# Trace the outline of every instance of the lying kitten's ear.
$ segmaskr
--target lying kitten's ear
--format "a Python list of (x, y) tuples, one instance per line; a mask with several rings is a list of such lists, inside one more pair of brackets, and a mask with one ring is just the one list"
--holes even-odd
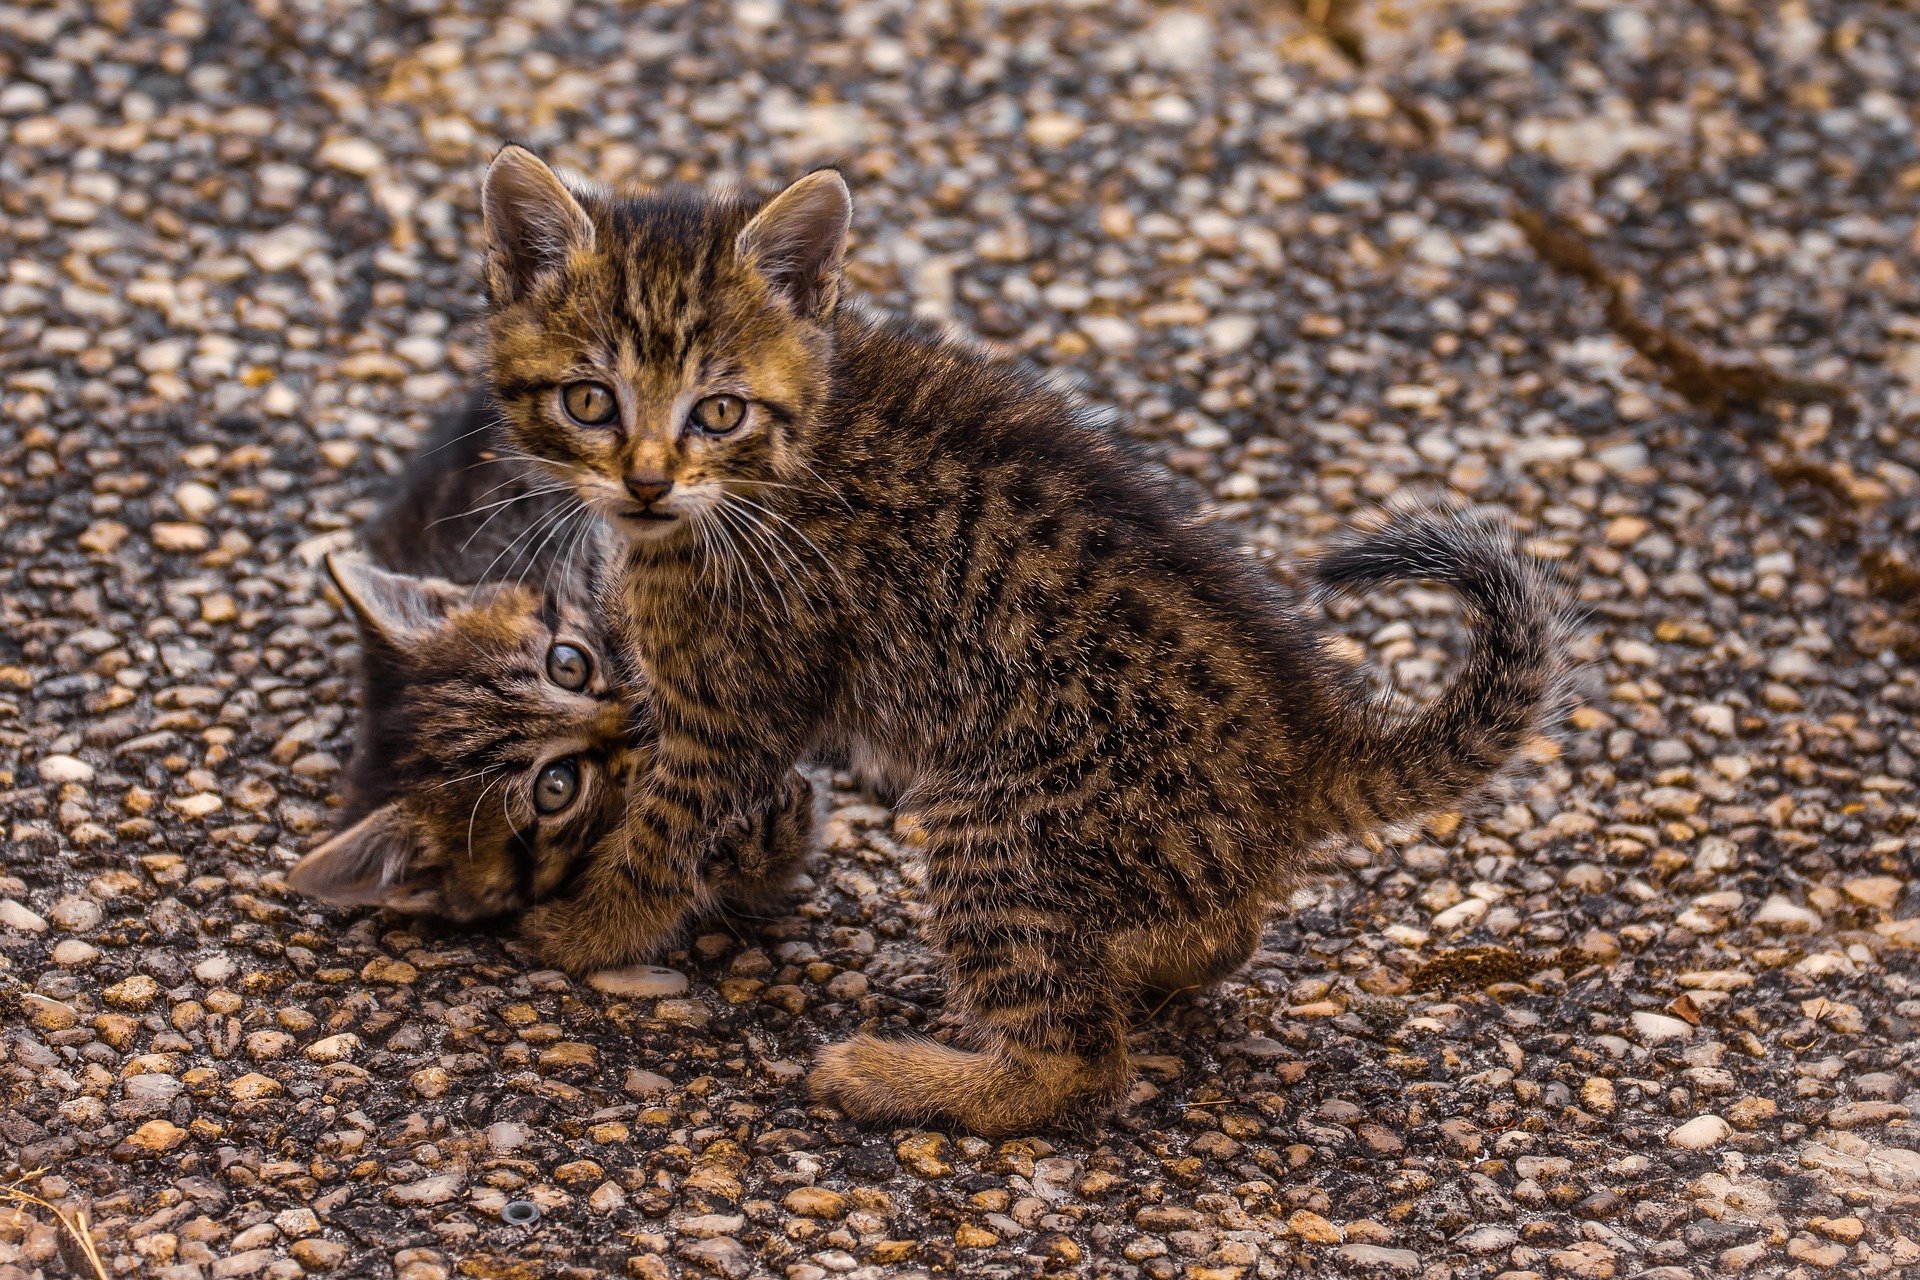
[(301, 893), (336, 905), (377, 906), (412, 912), (438, 910), (440, 898), (437, 888), (411, 875), (423, 855), (425, 836), (419, 827), (395, 805), (388, 803), (332, 837), (301, 859), (288, 873), (288, 886)]
[(594, 224), (569, 186), (553, 169), (527, 149), (509, 144), (495, 156), (484, 179), (481, 199), (488, 252), (488, 285), (495, 303), (508, 303), (522, 296), (538, 275), (563, 265), (572, 250), (591, 250), (595, 242)]
[(330, 577), (352, 610), (365, 638), (378, 639), (397, 647), (438, 625), (452, 609), (467, 600), (470, 590), (442, 580), (410, 577), (381, 570), (360, 556), (329, 553), (325, 561)]
[(802, 316), (811, 318), (829, 315), (837, 301), (841, 267), (852, 215), (851, 196), (839, 172), (823, 168), (800, 179), (772, 199), (739, 234), (736, 248)]

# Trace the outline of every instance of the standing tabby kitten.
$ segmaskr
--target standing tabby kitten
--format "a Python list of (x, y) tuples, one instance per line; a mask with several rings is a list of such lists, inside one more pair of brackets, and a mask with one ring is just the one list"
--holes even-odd
[[(362, 643), (361, 721), (348, 777), (345, 827), (291, 869), (291, 887), (329, 901), (428, 913), (466, 923), (521, 912), (580, 879), (593, 850), (624, 821), (626, 781), (649, 766), (653, 734), (651, 704), (598, 604), (594, 583), (605, 556), (604, 531), (557, 485), (523, 473), (494, 450), (495, 414), (477, 403), (441, 422), (363, 538), (378, 566), (357, 557), (329, 556), (328, 569), (356, 618)], [(791, 771), (769, 801), (722, 829), (704, 858), (716, 902), (756, 911), (777, 901), (808, 846), (813, 796), (807, 780)]]
[(1460, 592), (1477, 626), (1464, 674), (1427, 710), (1395, 716), (1329, 655), (1321, 632), (1221, 537), (1194, 521), (1078, 400), (1036, 372), (924, 329), (838, 302), (851, 200), (837, 172), (814, 172), (768, 200), (680, 191), (621, 198), (560, 178), (525, 149), (498, 155), (485, 180), (491, 378), (513, 447), (542, 461), (624, 537), (613, 582), (626, 637), (657, 688), (658, 752), (631, 785), (621, 848), (591, 862), (576, 895), (539, 906), (527, 928), (546, 958), (576, 970), (650, 953), (702, 897), (702, 833), (763, 800), (802, 752), (826, 749), (899, 783), (925, 829), (928, 921), (971, 1047), (860, 1036), (824, 1050), (811, 1077), (816, 1093), (860, 1120), (926, 1123), (942, 1116), (983, 1134), (1015, 1131), (1107, 1107), (1127, 1086), (1126, 1009), (1139, 993), (1217, 981), (1255, 950), (1267, 906), (1287, 893), (1325, 846), (1461, 803), (1539, 731), (1555, 699), (1566, 613), (1559, 594), (1497, 524), (1412, 512), (1319, 562), (1329, 592), (1431, 578)]

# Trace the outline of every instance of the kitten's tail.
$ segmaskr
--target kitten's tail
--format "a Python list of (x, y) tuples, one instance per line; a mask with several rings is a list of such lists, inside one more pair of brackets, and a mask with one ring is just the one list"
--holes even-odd
[(1543, 562), (1519, 552), (1509, 526), (1496, 516), (1405, 505), (1390, 512), (1385, 526), (1333, 549), (1313, 566), (1317, 594), (1324, 598), (1355, 594), (1399, 581), (1428, 580), (1447, 585), (1464, 601), (1473, 633), (1464, 669), (1436, 701), (1414, 714), (1396, 713), (1384, 699), (1363, 696), (1328, 718), (1316, 766), (1316, 801), (1325, 806), (1321, 835), (1354, 837), (1456, 807), (1513, 763), (1518, 753), (1556, 721), (1563, 708), (1569, 661), (1566, 646), (1576, 618), (1569, 594)]

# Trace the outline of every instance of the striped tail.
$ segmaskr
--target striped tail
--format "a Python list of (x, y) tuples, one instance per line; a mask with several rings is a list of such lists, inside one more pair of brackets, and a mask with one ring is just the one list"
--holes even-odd
[(1396, 712), (1385, 698), (1361, 696), (1330, 716), (1311, 767), (1325, 835), (1355, 837), (1459, 806), (1512, 764), (1523, 747), (1554, 724), (1563, 708), (1569, 661), (1566, 647), (1576, 619), (1570, 596), (1544, 563), (1519, 551), (1504, 520), (1487, 515), (1407, 505), (1391, 512), (1385, 526), (1331, 550), (1313, 566), (1317, 593), (1322, 599), (1363, 593), (1398, 581), (1425, 580), (1448, 586), (1465, 604), (1472, 634), (1464, 669), (1437, 700), (1416, 713)]

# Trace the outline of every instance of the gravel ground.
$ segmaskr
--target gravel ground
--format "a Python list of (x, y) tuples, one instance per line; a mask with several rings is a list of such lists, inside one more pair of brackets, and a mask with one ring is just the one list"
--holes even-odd
[[(965, 1275), (1488, 1277), (1920, 1276), (1920, 874), (1916, 874), (1920, 456), (1920, 16), (1893, 3), (1750, 0), (1155, 6), (1134, 1), (677, 4), (71, 1), (0, 9), (0, 583), (0, 1155), (39, 1197), (92, 1215), (107, 1273), (182, 1276)], [(1248, 973), (1141, 1026), (1133, 1099), (1099, 1140), (863, 1131), (808, 1102), (801, 1073), (814, 1046), (860, 1027), (929, 1027), (941, 996), (912, 922), (912, 829), (842, 785), (793, 912), (746, 936), (703, 936), (667, 970), (594, 986), (540, 970), (506, 939), (316, 908), (286, 892), (283, 872), (329, 823), (328, 798), (348, 744), (351, 630), (316, 573), (471, 366), (478, 166), (509, 137), (603, 178), (776, 178), (839, 157), (858, 200), (855, 281), (887, 305), (945, 319), (1083, 378), (1279, 573), (1357, 510), (1406, 487), (1444, 484), (1513, 509), (1537, 550), (1562, 562), (1589, 607), (1586, 679), (1561, 753), (1500, 803), (1369, 854), (1278, 916)], [(1443, 680), (1458, 631), (1445, 598), (1406, 589), (1335, 619), (1370, 659), (1416, 696)], [(0, 1209), (0, 1280), (77, 1273), (48, 1212)]]

